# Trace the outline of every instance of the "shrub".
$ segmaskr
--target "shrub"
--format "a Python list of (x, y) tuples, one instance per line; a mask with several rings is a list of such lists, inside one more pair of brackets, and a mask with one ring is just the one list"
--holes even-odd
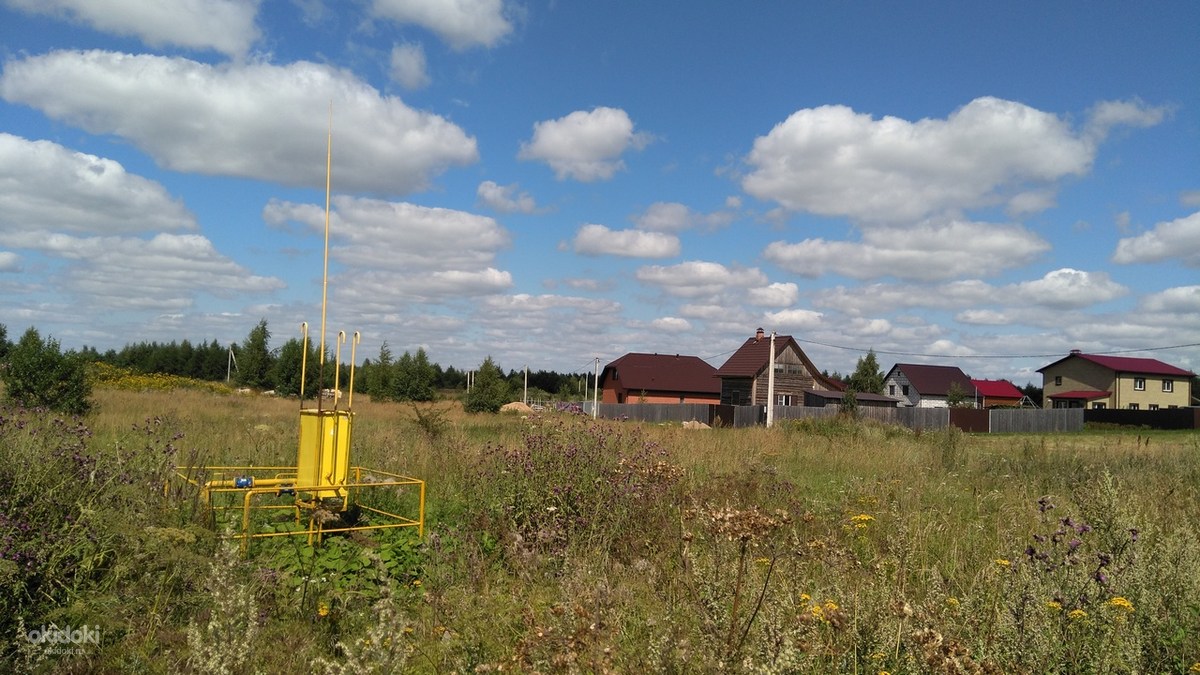
[(0, 378), (4, 381), (8, 399), (25, 407), (45, 407), (54, 410), (74, 414), (85, 414), (90, 408), (91, 386), (86, 376), (86, 364), (80, 356), (74, 353), (63, 354), (57, 341), (50, 337), (43, 340), (35, 328), (30, 327), (8, 354), (7, 362), (0, 371)]

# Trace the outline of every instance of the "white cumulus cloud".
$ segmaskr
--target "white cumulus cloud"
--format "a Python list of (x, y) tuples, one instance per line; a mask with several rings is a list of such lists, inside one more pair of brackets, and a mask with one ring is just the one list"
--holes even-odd
[(788, 309), (777, 312), (764, 314), (764, 321), (770, 325), (788, 329), (811, 329), (820, 327), (823, 315), (819, 312), (801, 309)]
[(627, 257), (650, 258), (659, 258), (676, 256), (680, 253), (681, 245), (678, 237), (658, 232), (648, 232), (637, 230), (612, 230), (602, 225), (594, 224), (586, 224), (579, 229), (574, 240), (574, 250), (578, 253), (586, 255), (613, 255)]
[(112, 160), (74, 151), (49, 141), (32, 141), (0, 132), (0, 242), (12, 236), (25, 237), (50, 232), (81, 234), (113, 234), (196, 229), (196, 219), (179, 200), (171, 197), (161, 184), (127, 172), (121, 164)]
[(431, 79), (428, 73), (425, 52), (421, 45), (412, 43), (393, 45), (390, 60), (390, 75), (391, 79), (407, 89), (414, 90), (424, 88), (430, 84)]
[(1089, 272), (1066, 268), (1062, 268), (1048, 273), (1040, 279), (1017, 284), (1010, 289), (1030, 303), (1057, 309), (1080, 308), (1122, 297), (1128, 293), (1128, 288), (1111, 280), (1108, 274), (1101, 272)]
[[(492, 218), (450, 209), (428, 207), (406, 203), (338, 195), (332, 201), (330, 219), (331, 256), (349, 265), (372, 269), (385, 269), (400, 272), (481, 272), (491, 267), (497, 253), (511, 244), (510, 234)], [(272, 200), (263, 210), (263, 219), (277, 228), (289, 222), (301, 223), (312, 233), (324, 233), (324, 210), (321, 206)]]
[(978, 275), (992, 275), (1009, 268), (1026, 264), (1050, 248), (1045, 240), (1022, 226), (956, 221), (943, 224), (926, 223), (912, 227), (878, 227), (864, 230), (862, 242), (831, 241), (819, 238), (807, 239), (797, 243), (778, 241), (770, 243), (763, 252), (764, 258), (784, 269), (801, 276), (813, 278), (829, 273), (862, 280), (892, 276), (899, 279), (931, 281)]
[(956, 215), (967, 209), (1009, 203), (1016, 213), (1049, 206), (1055, 182), (1065, 177), (1082, 175), (1091, 169), (1099, 136), (1114, 124), (1152, 125), (1162, 114), (1135, 103), (1100, 104), (1091, 115), (1090, 131), (1076, 132), (1063, 118), (1016, 102), (985, 96), (974, 100), (943, 119), (924, 119), (913, 122), (889, 116), (878, 119), (841, 105), (798, 110), (758, 140), (745, 160), (750, 167), (741, 184), (747, 192), (762, 199), (776, 201), (787, 209), (836, 216), (847, 216), (863, 222), (894, 222), (917, 221), (936, 215)]
[(636, 277), (640, 282), (660, 287), (665, 292), (676, 297), (696, 298), (718, 294), (730, 289), (742, 290), (747, 288), (765, 285), (767, 280), (764, 274), (756, 268), (731, 268), (719, 263), (707, 261), (687, 261), (676, 265), (666, 266), (645, 266), (636, 271)]
[(662, 317), (652, 321), (651, 325), (656, 329), (664, 332), (675, 333), (685, 332), (691, 330), (691, 324), (685, 319), (677, 317)]
[(776, 307), (785, 307), (793, 305), (799, 298), (799, 287), (794, 282), (780, 283), (776, 282), (767, 286), (749, 289), (747, 295), (747, 301), (750, 305)]
[(1149, 231), (1137, 236), (1120, 239), (1112, 258), (1114, 262), (1121, 264), (1153, 263), (1176, 258), (1189, 267), (1200, 267), (1200, 211), (1189, 215), (1172, 221), (1159, 223)]
[(0, 97), (39, 109), (48, 116), (96, 134), (112, 134), (128, 140), (167, 168), (181, 172), (246, 177), (286, 184), (324, 188), (330, 100), (333, 104), (333, 184), (340, 190), (401, 194), (426, 187), (432, 176), (450, 166), (472, 163), (478, 160), (476, 140), (440, 116), (412, 109), (397, 98), (383, 95), (350, 72), (305, 61), (282, 66), (259, 63), (211, 66), (186, 59), (99, 51), (58, 51), (8, 62), (0, 78)]
[(625, 166), (621, 156), (629, 149), (642, 149), (649, 141), (649, 135), (635, 132), (633, 122), (624, 110), (606, 107), (598, 107), (590, 111), (575, 111), (561, 118), (535, 123), (532, 139), (522, 144), (518, 159), (545, 161), (554, 171), (559, 180), (570, 178), (585, 182), (609, 179)]
[(135, 37), (151, 46), (173, 45), (195, 50), (211, 50), (231, 56), (243, 56), (260, 35), (255, 22), (259, 0), (64, 0), (7, 0), (7, 4), (24, 11), (65, 18), (111, 34)]
[(512, 24), (506, 16), (502, 0), (372, 0), (370, 10), (375, 16), (401, 23), (416, 24), (436, 34), (453, 48), (460, 50), (478, 46), (492, 47), (513, 30)]
[(492, 181), (484, 181), (477, 187), (477, 195), (483, 204), (496, 211), (503, 213), (522, 213), (529, 214), (537, 211), (536, 200), (526, 192), (520, 192), (518, 184), (513, 184), (502, 186)]

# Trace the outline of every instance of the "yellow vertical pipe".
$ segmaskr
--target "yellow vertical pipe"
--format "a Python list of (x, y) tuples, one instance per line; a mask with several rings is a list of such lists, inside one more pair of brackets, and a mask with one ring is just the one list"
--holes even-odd
[(300, 324), (302, 336), (302, 361), (300, 385), (300, 398), (301, 406), (303, 406), (305, 387), (305, 382), (307, 351), (308, 329), (307, 321)]
[[(327, 297), (330, 207), (331, 166), (332, 124), (332, 100), (329, 106), (329, 117), (327, 137), (327, 168), (324, 241), (321, 324), (319, 367), (319, 391), (323, 384), (323, 377), (325, 358), (326, 317)], [(322, 398), (318, 395), (318, 409), (320, 409)]]
[(351, 343), (352, 347), (351, 354), (350, 377), (349, 381), (348, 392), (347, 410), (351, 410), (354, 390), (354, 379), (356, 360), (356, 347), (360, 340), (360, 332), (354, 331)]

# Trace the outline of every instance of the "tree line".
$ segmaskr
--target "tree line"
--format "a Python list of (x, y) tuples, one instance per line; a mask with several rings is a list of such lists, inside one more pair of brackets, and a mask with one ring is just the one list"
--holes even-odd
[[(273, 349), (268, 321), (261, 319), (240, 343), (223, 344), (214, 339), (206, 341), (137, 342), (103, 352), (85, 345), (81, 350), (64, 352), (52, 337), (44, 338), (31, 326), (17, 343), (9, 342), (6, 327), (0, 323), (0, 370), (10, 397), (17, 391), (33, 405), (47, 405), (37, 392), (61, 399), (63, 388), (74, 388), (69, 411), (85, 412), (90, 391), (84, 377), (87, 363), (98, 362), (147, 374), (164, 374), (234, 385), (291, 397), (301, 394), (301, 368), (305, 371), (304, 393), (307, 397), (337, 385), (347, 390), (351, 376), (350, 363), (336, 365), (329, 345), (322, 364), (318, 346), (309, 341), (306, 352), (303, 340), (294, 337)], [(582, 375), (543, 371), (505, 371), (489, 357), (473, 372), (433, 363), (423, 348), (396, 357), (385, 340), (376, 358), (368, 358), (353, 371), (355, 390), (380, 401), (430, 401), (452, 391), (462, 392), (469, 411), (493, 411), (509, 401), (521, 399), (527, 390), (530, 400), (584, 399), (587, 388)], [(11, 353), (17, 353), (17, 363), (9, 363)], [(468, 379), (473, 384), (467, 393)]]

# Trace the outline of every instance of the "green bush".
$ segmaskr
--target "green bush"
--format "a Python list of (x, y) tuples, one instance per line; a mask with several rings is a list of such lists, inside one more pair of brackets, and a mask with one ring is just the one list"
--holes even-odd
[(5, 383), (7, 399), (27, 407), (45, 407), (53, 410), (74, 414), (85, 414), (90, 408), (91, 386), (86, 377), (86, 363), (82, 357), (74, 353), (63, 354), (57, 341), (50, 337), (43, 340), (35, 328), (30, 327), (8, 354), (7, 361), (0, 370), (0, 378)]

